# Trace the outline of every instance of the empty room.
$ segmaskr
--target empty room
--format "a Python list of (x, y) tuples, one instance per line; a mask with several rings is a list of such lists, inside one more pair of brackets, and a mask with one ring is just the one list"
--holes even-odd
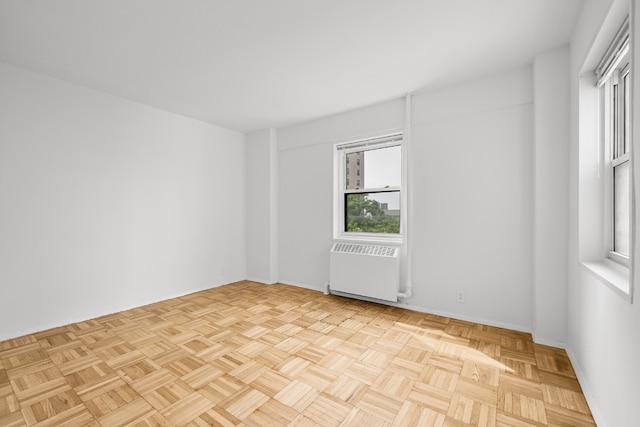
[(640, 426), (640, 310), (634, 296), (640, 263), (636, 261), (636, 204), (635, 125), (640, 119), (640, 85), (636, 85), (640, 13), (634, 0), (93, 0), (0, 0), (0, 426)]

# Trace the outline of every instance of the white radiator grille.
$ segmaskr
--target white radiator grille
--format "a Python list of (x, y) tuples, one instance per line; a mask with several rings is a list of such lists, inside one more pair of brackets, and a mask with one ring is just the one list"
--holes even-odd
[(330, 255), (330, 290), (339, 292), (396, 302), (399, 289), (399, 247), (363, 244), (343, 243), (334, 243)]
[(397, 252), (398, 248), (385, 246), (358, 244), (340, 243), (335, 243), (332, 249), (333, 252), (357, 254), (369, 255), (376, 256), (380, 256), (393, 257), (397, 256)]

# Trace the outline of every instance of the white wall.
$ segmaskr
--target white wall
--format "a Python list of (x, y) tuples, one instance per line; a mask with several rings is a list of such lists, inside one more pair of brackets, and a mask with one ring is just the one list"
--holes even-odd
[(0, 340), (212, 287), (244, 278), (244, 138), (242, 134), (123, 100), (6, 65), (0, 65)]
[(533, 308), (534, 312), (533, 333), (536, 342), (562, 347), (566, 341), (567, 319), (566, 315), (567, 299), (568, 205), (569, 124), (567, 119), (569, 115), (569, 48), (565, 46), (537, 55), (534, 61), (534, 118), (535, 122), (534, 167), (534, 268), (533, 275), (534, 301)]
[[(405, 303), (423, 310), (530, 331), (532, 320), (532, 294), (533, 120), (531, 67), (525, 67), (504, 74), (434, 92), (417, 94), (413, 96), (412, 160), (413, 205), (416, 219), (410, 230), (413, 241), (413, 269), (414, 295)], [(332, 242), (333, 166), (332, 143), (381, 133), (404, 126), (404, 99), (396, 99), (385, 103), (292, 127), (278, 130), (279, 162), (279, 241), (280, 281), (320, 289), (329, 278), (329, 250)], [(454, 302), (458, 289), (465, 291), (466, 304)]]
[[(632, 305), (580, 266), (580, 254), (583, 250), (580, 242), (584, 242), (579, 220), (580, 199), (584, 192), (581, 186), (589, 184), (580, 181), (578, 163), (585, 160), (579, 149), (581, 139), (586, 136), (580, 133), (585, 130), (578, 121), (578, 106), (581, 69), (590, 61), (594, 65), (589, 55), (594, 49), (602, 52), (606, 44), (593, 45), (599, 32), (608, 33), (607, 40), (611, 40), (628, 8), (628, 1), (588, 0), (584, 6), (571, 41), (571, 113), (570, 190), (568, 342), (567, 349), (597, 423), (602, 426), (636, 426), (640, 418), (638, 407), (640, 400), (640, 366), (637, 361), (640, 350), (640, 309), (637, 299)], [(637, 58), (640, 57), (640, 34), (635, 33), (631, 42), (634, 47), (634, 58), (632, 64), (632, 81), (637, 82), (640, 78), (640, 70)], [(640, 85), (633, 83), (633, 134), (637, 135), (637, 125), (640, 121)], [(640, 186), (637, 160), (634, 164), (636, 196)], [(640, 153), (640, 140), (635, 136), (631, 152)], [(634, 261), (635, 272), (640, 268), (640, 258), (636, 255)], [(640, 233), (635, 232), (635, 248), (639, 248), (638, 239)], [(633, 285), (638, 296), (637, 272)], [(636, 225), (640, 213), (636, 208)], [(634, 22), (639, 22), (637, 9)]]
[[(525, 68), (446, 89), (414, 96), (411, 158), (410, 182), (413, 186), (414, 223), (412, 227), (414, 297), (406, 302), (437, 313), (523, 330), (531, 329), (532, 261), (532, 173), (533, 121), (531, 68)], [(456, 303), (457, 290), (465, 293), (465, 304)]]
[(385, 103), (278, 130), (279, 212), (278, 234), (279, 244), (279, 282), (321, 290), (329, 279), (329, 252), (332, 243), (333, 227), (333, 142), (354, 139), (402, 127), (404, 120), (404, 100), (395, 100)]
[(247, 134), (246, 139), (246, 264), (247, 279), (264, 283), (274, 283), (278, 281), (277, 260), (277, 202), (278, 198), (277, 191), (277, 142), (275, 129), (267, 129)]

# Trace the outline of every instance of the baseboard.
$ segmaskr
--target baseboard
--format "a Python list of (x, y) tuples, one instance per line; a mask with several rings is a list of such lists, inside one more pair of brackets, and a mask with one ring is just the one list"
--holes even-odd
[(391, 303), (395, 306), (402, 308), (406, 308), (415, 311), (426, 313), (458, 320), (466, 321), (479, 324), (526, 333), (531, 333), (531, 329), (527, 326), (496, 321), (489, 319), (482, 318), (471, 316), (461, 315), (458, 313), (452, 313), (444, 311), (429, 309), (420, 306), (398, 303)]
[(602, 427), (606, 427), (607, 425), (601, 412), (599, 409), (592, 391), (579, 363), (578, 362), (571, 348), (567, 345), (565, 349), (575, 373), (590, 410), (593, 418), (597, 426)]
[(0, 336), (0, 341), (4, 341), (18, 338), (36, 333), (42, 332), (72, 324), (83, 322), (141, 307), (171, 299), (183, 297), (195, 293), (222, 286), (229, 284), (238, 283), (234, 281), (235, 282), (217, 284), (199, 289), (192, 289), (187, 291), (158, 298), (153, 298), (130, 305), (108, 309), (91, 314), (88, 316), (81, 316), (71, 317), (64, 319), (46, 322), (39, 326), (16, 331), (10, 336)]
[(266, 280), (262, 278), (252, 277), (248, 277), (244, 280), (262, 284), (266, 284), (270, 285), (273, 284), (278, 283), (277, 281), (267, 280)]
[[(336, 291), (330, 292), (335, 295), (367, 301), (406, 309), (428, 314), (436, 315), (449, 318), (481, 324), (489, 326), (512, 330), (531, 334), (534, 343), (551, 347), (567, 350), (567, 346), (566, 342), (551, 340), (546, 339), (535, 334), (530, 326), (497, 321), (490, 319), (463, 315), (439, 310), (435, 310), (419, 306), (398, 302), (397, 303), (354, 295), (346, 294)], [(278, 283), (321, 292), (326, 291), (325, 287), (310, 286), (302, 283), (289, 281), (279, 281)]]
[[(531, 328), (523, 325), (513, 324), (502, 322), (498, 322), (488, 319), (474, 317), (461, 315), (457, 313), (450, 313), (442, 311), (434, 310), (419, 306), (403, 303), (396, 303), (388, 301), (364, 297), (348, 295), (340, 292), (332, 291), (332, 294), (349, 298), (353, 298), (371, 302), (410, 310), (428, 314), (481, 324), (489, 326), (512, 330), (527, 333), (531, 333)], [(316, 287), (294, 282), (284, 281), (279, 281), (283, 284), (322, 292), (326, 291), (324, 287)]]
[(534, 333), (532, 333), (532, 335), (534, 343), (547, 346), (552, 347), (558, 348), (566, 350), (566, 343), (552, 340), (549, 340), (539, 337)]
[(285, 281), (281, 280), (277, 282), (285, 285), (293, 286), (305, 289), (317, 291), (322, 292), (324, 292), (324, 287), (317, 287), (304, 284), (297, 282)]

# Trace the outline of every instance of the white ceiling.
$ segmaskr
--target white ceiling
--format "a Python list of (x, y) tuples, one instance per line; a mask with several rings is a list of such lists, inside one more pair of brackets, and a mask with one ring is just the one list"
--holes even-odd
[(29, 0), (0, 0), (0, 61), (159, 108), (244, 132), (270, 127), (281, 127), (375, 103), (420, 90), (428, 90), (530, 63), (535, 54), (568, 43), (583, 0)]

